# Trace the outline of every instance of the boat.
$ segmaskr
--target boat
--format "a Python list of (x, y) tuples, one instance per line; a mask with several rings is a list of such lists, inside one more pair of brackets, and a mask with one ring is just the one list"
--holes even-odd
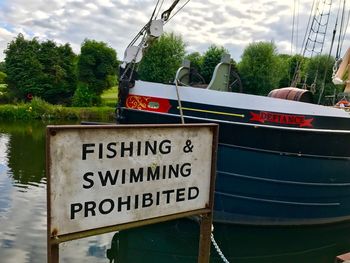
[(160, 24), (166, 22), (176, 1), (173, 5), (163, 13), (161, 21), (151, 19), (138, 35), (142, 40), (137, 47), (133, 41), (126, 51), (119, 84), (119, 103), (116, 111), (118, 122), (125, 124), (197, 123), (219, 123), (219, 138), (214, 213), (214, 221), (218, 223), (265, 225), (308, 225), (332, 223), (350, 220), (350, 178), (348, 174), (350, 167), (350, 114), (342, 109), (308, 103), (308, 91), (291, 87), (271, 93), (268, 97), (232, 92), (227, 88), (229, 64), (226, 57), (216, 66), (211, 82), (206, 89), (182, 85), (191, 70), (186, 64), (178, 70), (173, 84), (162, 84), (137, 80), (133, 65), (141, 60), (141, 53), (146, 44), (145, 35), (153, 38), (162, 34)]
[[(211, 249), (210, 262), (261, 263), (278, 263), (282, 262), (289, 263), (308, 263), (312, 262), (323, 263), (335, 262), (336, 256), (349, 252), (350, 236), (346, 234), (350, 229), (350, 222), (343, 222), (338, 224), (307, 226), (254, 226), (230, 224), (215, 224), (214, 230), (216, 239), (227, 261), (223, 260), (220, 254), (213, 248)], [(173, 263), (190, 263), (197, 262), (199, 223), (185, 218), (126, 230), (114, 234), (110, 248), (106, 250), (108, 258), (114, 262), (123, 263), (131, 262), (136, 263), (166, 262)]]

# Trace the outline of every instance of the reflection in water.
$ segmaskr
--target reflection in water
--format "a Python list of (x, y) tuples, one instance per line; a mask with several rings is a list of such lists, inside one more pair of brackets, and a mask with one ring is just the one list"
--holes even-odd
[[(215, 238), (224, 254), (230, 262), (241, 263), (333, 263), (336, 256), (350, 250), (350, 222), (318, 226), (270, 227), (244, 226), (225, 224), (215, 224), (214, 231)], [(160, 224), (122, 231), (114, 236), (112, 240), (112, 249), (108, 251), (109, 257), (115, 259), (119, 263), (149, 263), (153, 262), (184, 263), (196, 262), (198, 250), (198, 243), (199, 227), (198, 223), (188, 219), (184, 219)], [(211, 262), (223, 262), (212, 245)]]
[[(45, 126), (42, 122), (22, 123), (0, 123), (0, 263), (29, 263), (46, 262), (46, 180), (44, 171), (45, 163)], [(350, 223), (344, 223), (323, 226), (305, 227), (254, 227), (231, 225), (215, 225), (215, 237), (224, 253), (229, 258), (230, 262), (241, 263), (332, 263), (336, 255), (350, 251)], [(199, 230), (198, 223), (185, 219), (123, 231), (117, 234), (108, 234), (60, 244), (61, 262), (74, 263), (84, 262), (103, 263), (110, 262), (106, 257), (106, 250), (112, 245), (113, 249), (108, 251), (108, 257), (119, 263), (175, 262), (184, 263), (197, 261), (198, 239)], [(222, 262), (212, 246), (212, 262)]]
[[(26, 122), (6, 123), (2, 122), (0, 125), (0, 263), (29, 263), (46, 262), (46, 189), (45, 166), (45, 124), (41, 122), (24, 123)], [(111, 239), (112, 234), (93, 237), (73, 242), (68, 242), (61, 246), (61, 262), (108, 262), (105, 257), (105, 251)]]
[(8, 151), (8, 144), (10, 139), (9, 135), (0, 133), (0, 219), (2, 214), (2, 212), (6, 211), (9, 207), (9, 201), (10, 195), (11, 183), (7, 178), (6, 176), (1, 176), (6, 174), (7, 167), (8, 163), (8, 159), (7, 155)]
[(39, 122), (28, 123), (18, 122), (14, 123), (8, 123), (0, 125), (0, 132), (9, 132), (11, 135), (11, 139), (8, 145), (8, 165), (11, 170), (10, 176), (15, 180), (17, 186), (26, 189), (28, 185), (40, 183), (45, 174), (45, 154), (44, 156), (45, 148), (44, 133), (43, 124)]

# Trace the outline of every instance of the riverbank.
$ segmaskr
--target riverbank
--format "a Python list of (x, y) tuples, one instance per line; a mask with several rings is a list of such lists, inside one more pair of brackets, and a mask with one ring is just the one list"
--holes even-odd
[(99, 107), (66, 107), (59, 105), (53, 105), (46, 102), (38, 98), (34, 98), (30, 103), (22, 103), (14, 105), (10, 104), (0, 105), (0, 120), (67, 120), (113, 120), (115, 108), (107, 106)]

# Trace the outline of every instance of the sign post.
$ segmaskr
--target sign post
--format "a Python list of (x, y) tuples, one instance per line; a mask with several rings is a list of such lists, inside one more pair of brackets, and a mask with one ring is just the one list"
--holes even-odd
[(48, 207), (48, 263), (57, 263), (59, 259), (59, 244), (67, 241), (99, 234), (195, 215), (201, 215), (200, 236), (198, 262), (209, 262), (210, 245), (216, 164), (218, 124), (189, 124), (187, 125), (146, 125), (52, 126), (47, 127), (47, 155), (48, 189), (47, 193)]

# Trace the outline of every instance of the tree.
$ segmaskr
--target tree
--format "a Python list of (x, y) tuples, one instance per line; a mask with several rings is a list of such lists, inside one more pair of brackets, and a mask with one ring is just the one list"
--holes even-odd
[(9, 91), (16, 97), (20, 99), (24, 99), (30, 95), (39, 97), (51, 103), (69, 103), (76, 87), (76, 75), (74, 71), (74, 63), (75, 55), (68, 44), (59, 46), (54, 42), (49, 40), (40, 44), (36, 38), (29, 40), (24, 39), (23, 35), (19, 34), (16, 39), (11, 42), (5, 51), (5, 67), (7, 74), (7, 80)]
[(157, 82), (162, 83), (168, 83), (174, 81), (177, 69), (179, 68), (184, 58), (185, 54), (185, 44), (180, 36), (179, 37), (172, 33), (168, 34), (165, 34), (153, 42), (148, 49), (140, 63), (138, 72), (140, 79), (147, 81)]
[(229, 53), (225, 48), (216, 46), (217, 45), (213, 45), (208, 48), (208, 49), (204, 54), (202, 59), (201, 70), (200, 68), (200, 73), (207, 83), (209, 83), (212, 77), (213, 72), (216, 66), (221, 60), (222, 56)]
[(42, 70), (42, 66), (37, 57), (37, 55), (40, 49), (40, 45), (38, 41), (34, 38), (31, 40), (25, 40), (23, 35), (19, 34), (16, 39), (9, 43), (7, 48), (4, 52), (6, 56), (5, 57), (5, 70), (7, 74), (7, 80), (9, 91), (14, 94), (14, 96), (18, 98), (23, 99), (30, 93), (36, 95), (42, 94), (42, 87), (39, 86), (39, 81), (41, 74)]
[(42, 73), (39, 82), (40, 86), (44, 88), (40, 97), (51, 103), (68, 103), (73, 95), (76, 88), (77, 80), (74, 67), (74, 60), (76, 56), (73, 52), (69, 44), (66, 44), (58, 47), (55, 42), (48, 40), (48, 41), (41, 43), (38, 58), (42, 66)]
[(101, 95), (103, 91), (109, 88), (115, 83), (117, 68), (118, 70), (118, 64), (117, 55), (116, 51), (105, 43), (86, 39), (82, 44), (81, 49), (81, 53), (79, 57), (78, 64), (78, 74), (79, 80), (82, 84), (86, 85), (92, 94), (94, 94), (96, 99)]
[(324, 89), (321, 101), (324, 101), (324, 96), (331, 95), (339, 93), (341, 91), (342, 87), (335, 86), (332, 82), (332, 70), (335, 60), (333, 57), (328, 57), (328, 55), (319, 55), (309, 59), (305, 65), (304, 74), (307, 77), (306, 80), (307, 85), (310, 86), (314, 83), (316, 84), (315, 90), (314, 101), (317, 102), (323, 86), (324, 84)]
[(258, 42), (256, 43), (252, 43), (244, 50), (241, 61), (238, 66), (242, 81), (244, 90), (248, 93), (262, 95), (266, 95), (273, 89), (278, 87), (279, 81), (281, 77), (280, 74), (279, 63), (276, 48), (274, 44), (269, 42)]
[(191, 63), (191, 68), (193, 68), (199, 72), (201, 68), (203, 63), (203, 59), (202, 55), (198, 52), (194, 52), (187, 55), (186, 55), (185, 59), (189, 60)]
[(0, 71), (5, 72), (5, 62), (3, 61), (1, 62), (0, 63)]
[(5, 80), (7, 75), (5, 75), (7, 74), (1, 71), (0, 72), (0, 84), (5, 84)]
[(277, 57), (278, 68), (280, 68), (280, 72), (281, 74), (279, 82), (278, 87), (282, 88), (283, 87), (288, 87), (291, 85), (292, 77), (293, 79), (294, 70), (291, 69), (291, 61), (292, 57), (290, 55), (284, 54), (279, 54)]

